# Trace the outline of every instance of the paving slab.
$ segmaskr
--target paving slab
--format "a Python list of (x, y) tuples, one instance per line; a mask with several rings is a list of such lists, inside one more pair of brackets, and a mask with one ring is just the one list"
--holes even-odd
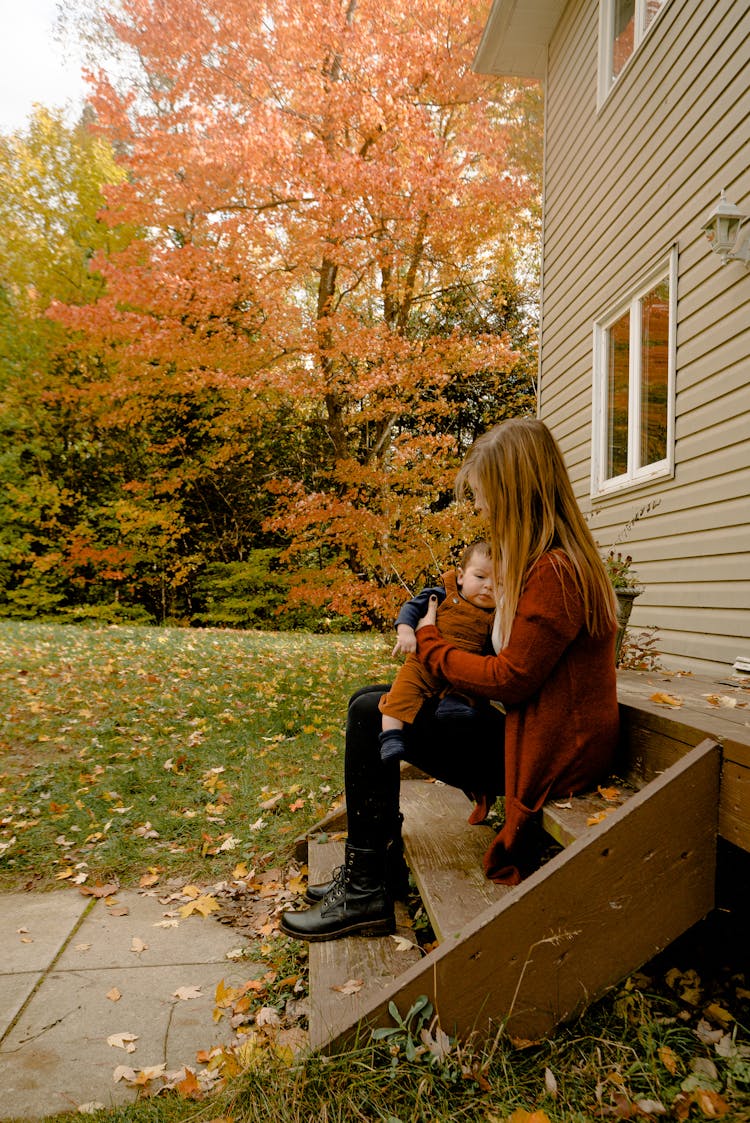
[(39, 972), (25, 972), (14, 975), (0, 975), (0, 1039), (8, 1031), (12, 1023), (43, 977)]
[(5, 894), (0, 897), (0, 946), (4, 950), (0, 960), (0, 976), (33, 971), (43, 971), (49, 968), (83, 915), (91, 906), (91, 898), (84, 897), (78, 891), (62, 891), (39, 894), (25, 893)]
[[(233, 929), (197, 913), (182, 918), (177, 909), (186, 901), (163, 903), (158, 896), (144, 895), (134, 891), (119, 891), (114, 905), (111, 898), (98, 900), (94, 908), (87, 914), (55, 965), (57, 970), (143, 965), (148, 966), (188, 963), (226, 962), (226, 952), (245, 943)], [(146, 946), (140, 951), (134, 951), (134, 940)], [(120, 909), (128, 909), (125, 915), (120, 915)]]
[[(248, 941), (235, 930), (207, 916), (179, 916), (180, 903), (135, 892), (118, 892), (116, 900), (86, 898), (75, 890), (45, 895), (17, 894), (0, 897), (0, 935), (8, 952), (0, 969), (0, 1112), (3, 1119), (35, 1119), (95, 1102), (110, 1107), (136, 1100), (138, 1090), (113, 1076), (119, 1065), (138, 1070), (164, 1064), (168, 1072), (196, 1066), (196, 1052), (235, 1040), (226, 1016), (214, 1023), (215, 990), (221, 979), (232, 988), (263, 972), (265, 966), (233, 957)], [(134, 1034), (131, 1053), (106, 1041), (117, 1034)], [(175, 995), (183, 987), (196, 997), (185, 998)]]
[[(75, 1111), (81, 1104), (97, 1102), (107, 1107), (135, 1101), (138, 1090), (113, 1076), (121, 1065), (137, 1070), (165, 1064), (167, 1071), (176, 1071), (186, 1064), (196, 1070), (196, 1052), (234, 1039), (226, 1018), (213, 1022), (215, 986), (223, 979), (232, 986), (252, 977), (252, 965), (226, 964), (157, 966), (54, 972), (46, 978), (0, 1048), (0, 1080), (2, 1111), (11, 1111), (10, 1118), (32, 1118), (63, 1111)], [(133, 1052), (107, 1044), (108, 1037), (121, 1034), (133, 1034)], [(199, 988), (201, 997), (182, 1001), (173, 993), (183, 987)], [(116, 987), (122, 996), (116, 1002), (106, 996)]]

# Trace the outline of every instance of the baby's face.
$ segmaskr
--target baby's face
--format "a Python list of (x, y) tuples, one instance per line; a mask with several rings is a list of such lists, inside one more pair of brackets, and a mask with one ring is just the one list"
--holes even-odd
[(458, 566), (457, 573), (457, 578), (463, 597), (471, 603), (479, 607), (486, 608), (495, 607), (496, 602), (494, 585), (489, 558), (480, 555), (472, 558), (464, 570)]

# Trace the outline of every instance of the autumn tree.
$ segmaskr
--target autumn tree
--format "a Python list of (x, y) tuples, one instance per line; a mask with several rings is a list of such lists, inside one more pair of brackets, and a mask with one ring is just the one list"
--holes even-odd
[[(471, 73), (485, 6), (463, 0), (272, 0), (222, 0), (207, 7), (201, 0), (120, 0), (108, 26), (135, 63), (116, 80), (99, 71), (92, 100), (98, 127), (116, 152), (127, 177), (107, 191), (109, 222), (140, 227), (143, 235), (118, 251), (97, 253), (91, 263), (107, 284), (93, 305), (57, 307), (58, 321), (86, 333), (96, 349), (113, 357), (110, 418), (149, 427), (164, 401), (201, 420), (213, 401), (211, 426), (228, 438), (212, 447), (216, 464), (243, 461), (239, 434), (252, 443), (268, 419), (283, 418), (291, 427), (263, 478), (263, 523), (247, 529), (246, 541), (281, 546), (299, 599), (365, 619), (389, 616), (395, 603), (464, 533), (449, 499), (452, 473), (468, 436), (509, 411), (529, 410), (533, 392), (530, 332), (510, 334), (523, 321), (516, 266), (533, 224), (535, 182), (518, 131), (519, 105), (539, 95)], [(143, 491), (150, 505), (161, 490), (187, 497), (181, 475), (195, 467), (195, 458), (185, 454), (184, 426), (174, 425)]]
[(36, 615), (84, 598), (83, 589), (92, 579), (106, 583), (120, 577), (127, 557), (106, 517), (107, 491), (123, 457), (102, 446), (94, 388), (104, 375), (101, 365), (78, 355), (66, 332), (45, 313), (52, 300), (84, 302), (95, 300), (102, 289), (102, 278), (88, 267), (97, 250), (118, 251), (133, 233), (124, 227), (102, 223), (97, 216), (104, 203), (101, 186), (121, 180), (125, 174), (115, 163), (107, 141), (92, 134), (83, 121), (70, 128), (60, 114), (37, 106), (24, 129), (0, 138), (0, 526), (0, 612), (23, 615)]

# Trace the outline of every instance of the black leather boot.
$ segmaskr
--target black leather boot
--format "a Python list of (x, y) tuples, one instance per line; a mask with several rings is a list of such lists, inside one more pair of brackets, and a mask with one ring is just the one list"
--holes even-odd
[(280, 924), (281, 930), (290, 937), (311, 942), (334, 939), (354, 934), (370, 936), (388, 935), (395, 931), (395, 919), (392, 899), (387, 892), (384, 881), (385, 854), (380, 850), (358, 849), (347, 844), (345, 864), (331, 884), (332, 888), (321, 901), (309, 909), (283, 913)]
[[(385, 866), (385, 885), (389, 895), (394, 900), (407, 901), (409, 894), (409, 868), (404, 857), (401, 829), (404, 814), (399, 813), (397, 827), (386, 843)], [(323, 900), (327, 894), (333, 890), (343, 877), (344, 866), (334, 867), (332, 879), (325, 883), (307, 885), (303, 899), (310, 904), (316, 904)]]

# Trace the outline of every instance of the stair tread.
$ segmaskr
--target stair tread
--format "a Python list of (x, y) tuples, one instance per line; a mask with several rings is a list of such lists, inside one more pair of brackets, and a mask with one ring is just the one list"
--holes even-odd
[[(356, 1012), (389, 986), (404, 970), (422, 958), (405, 906), (396, 903), (397, 936), (403, 938), (355, 936), (331, 941), (309, 944), (310, 998), (310, 1014), (309, 1031), (311, 1048), (317, 1048), (358, 1017)], [(335, 866), (340, 865), (344, 858), (344, 843), (339, 841), (317, 842), (311, 839), (308, 851), (309, 880), (312, 885), (329, 879)], [(348, 985), (359, 987), (350, 994), (334, 988)], [(408, 940), (411, 946), (405, 948), (402, 940)]]
[(406, 857), (437, 939), (441, 941), (457, 936), (466, 925), (487, 908), (499, 901), (509, 888), (487, 880), (482, 865), (482, 856), (494, 836), (493, 830), (485, 825), (470, 826), (467, 821), (472, 805), (466, 796), (456, 788), (427, 780), (416, 779), (401, 781), (401, 809), (404, 816), (403, 834)]
[(587, 830), (601, 822), (604, 818), (636, 793), (637, 789), (628, 783), (618, 780), (601, 787), (596, 792), (588, 792), (568, 799), (550, 800), (544, 807), (542, 813), (542, 826), (547, 833), (563, 846), (568, 846)]

